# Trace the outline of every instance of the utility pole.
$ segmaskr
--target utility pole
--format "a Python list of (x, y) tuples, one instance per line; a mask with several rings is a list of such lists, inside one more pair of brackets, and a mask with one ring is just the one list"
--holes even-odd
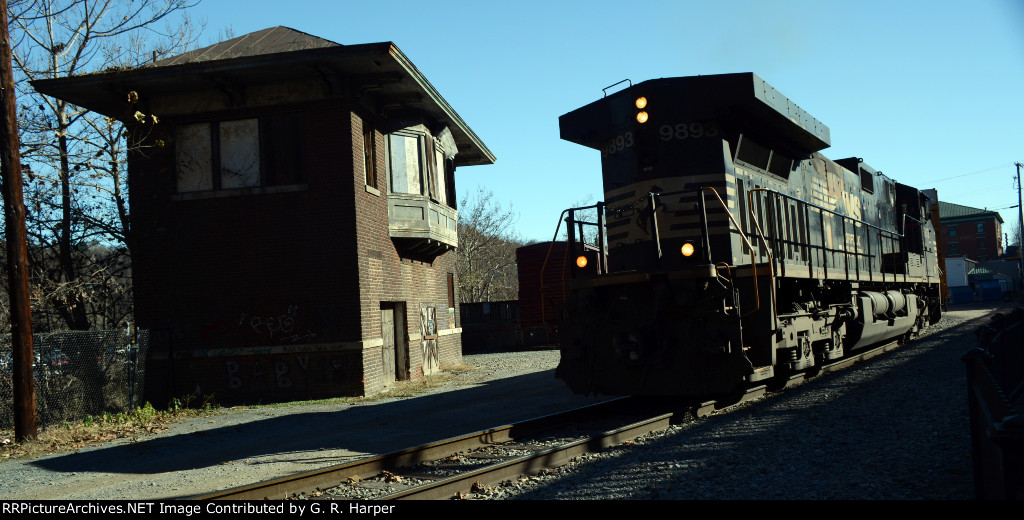
[(1019, 262), (1019, 278), (1021, 285), (1021, 289), (1024, 290), (1024, 209), (1021, 205), (1022, 196), (1021, 195), (1021, 179), (1020, 177), (1022, 165), (1020, 162), (1016, 162), (1016, 178), (1018, 189), (1018, 211), (1019, 215), (1018, 228), (1018, 234), (1017, 238)]
[(28, 284), (29, 274), (27, 256), (26, 210), (23, 201), (23, 192), (16, 107), (7, 8), (7, 0), (0, 0), (0, 69), (0, 155), (0, 173), (4, 206), (7, 261), (13, 354), (13, 398), (15, 438), (18, 442), (37, 437), (33, 370), (33, 352), (31, 318)]

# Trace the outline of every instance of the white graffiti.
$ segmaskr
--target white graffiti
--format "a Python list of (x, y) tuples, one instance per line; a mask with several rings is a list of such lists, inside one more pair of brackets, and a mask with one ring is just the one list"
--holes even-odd
[(290, 305), (285, 312), (279, 315), (266, 317), (254, 316), (250, 317), (244, 312), (240, 315), (239, 326), (245, 326), (248, 317), (248, 325), (256, 332), (260, 334), (267, 334), (271, 339), (275, 338), (281, 341), (297, 342), (314, 338), (317, 336), (309, 329), (305, 333), (295, 332), (295, 319), (298, 309), (298, 305)]

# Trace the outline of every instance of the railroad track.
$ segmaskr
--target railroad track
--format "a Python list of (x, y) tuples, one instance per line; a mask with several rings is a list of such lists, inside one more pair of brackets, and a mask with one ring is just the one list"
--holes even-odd
[(577, 457), (629, 441), (694, 416), (701, 417), (724, 411), (772, 392), (796, 385), (811, 377), (837, 371), (897, 348), (897, 342), (891, 342), (780, 380), (771, 388), (765, 385), (754, 386), (739, 394), (720, 399), (665, 405), (630, 397), (620, 398), (585, 407), (480, 431), (350, 463), (194, 497), (198, 500), (310, 499), (315, 500), (410, 499), (428, 500), (465, 497), (500, 483), (563, 465)]

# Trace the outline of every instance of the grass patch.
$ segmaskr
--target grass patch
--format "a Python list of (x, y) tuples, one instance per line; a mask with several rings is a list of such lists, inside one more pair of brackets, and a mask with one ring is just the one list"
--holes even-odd
[(200, 416), (207, 416), (215, 414), (218, 407), (209, 399), (204, 399), (194, 407), (189, 407), (193, 398), (173, 399), (166, 410), (156, 410), (149, 402), (127, 413), (106, 413), (96, 416), (88, 415), (81, 420), (48, 427), (38, 433), (37, 438), (21, 442), (14, 442), (14, 431), (0, 431), (0, 441), (3, 445), (0, 449), (0, 461), (41, 456), (77, 450), (83, 448), (102, 445), (107, 442), (126, 438), (130, 442), (136, 442), (143, 436), (165, 431), (173, 421)]

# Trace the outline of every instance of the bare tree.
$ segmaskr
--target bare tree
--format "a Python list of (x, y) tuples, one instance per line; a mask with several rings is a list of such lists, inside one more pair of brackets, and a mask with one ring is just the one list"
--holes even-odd
[(495, 200), (493, 192), (479, 188), (460, 203), (457, 258), (457, 268), (459, 283), (460, 299), (463, 303), (514, 300), (518, 299), (518, 275), (516, 267), (516, 249), (524, 244), (514, 227), (518, 217), (511, 208), (506, 209)]
[(1018, 246), (1018, 254), (1020, 250), (1020, 245), (1022, 242), (1021, 228), (1019, 219), (1011, 218), (1003, 229), (1005, 229), (1007, 241), (1005, 245), (1004, 252), (1011, 246)]
[[(19, 117), (26, 179), (26, 199), (34, 281), (35, 314), (43, 326), (37, 330), (52, 328), (86, 329), (96, 326), (120, 326), (125, 317), (125, 306), (102, 301), (105, 297), (131, 295), (128, 281), (129, 255), (132, 243), (124, 163), (127, 150), (123, 125), (60, 100), (39, 94), (28, 84), (32, 80), (72, 76), (102, 69), (132, 67), (168, 53), (184, 50), (195, 42), (196, 32), (185, 11), (196, 2), (189, 0), (19, 0), (9, 6), (15, 68), (21, 106)], [(115, 309), (113, 314), (98, 316), (97, 309)]]

